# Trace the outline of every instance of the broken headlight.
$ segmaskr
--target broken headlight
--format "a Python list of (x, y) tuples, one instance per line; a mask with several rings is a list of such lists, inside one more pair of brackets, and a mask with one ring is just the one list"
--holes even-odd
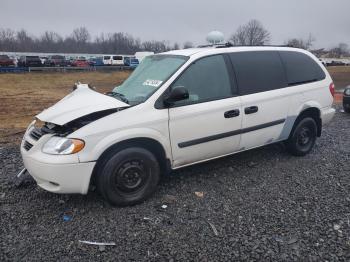
[(85, 143), (83, 140), (77, 139), (68, 138), (53, 136), (45, 143), (42, 149), (43, 152), (48, 154), (61, 155), (65, 155), (77, 153), (83, 149), (85, 145)]

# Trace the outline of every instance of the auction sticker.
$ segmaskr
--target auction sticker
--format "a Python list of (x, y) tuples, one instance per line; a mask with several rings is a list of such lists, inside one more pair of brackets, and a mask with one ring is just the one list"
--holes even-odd
[(158, 80), (154, 80), (148, 79), (144, 81), (143, 84), (143, 85), (148, 86), (159, 87), (162, 83), (164, 81)]

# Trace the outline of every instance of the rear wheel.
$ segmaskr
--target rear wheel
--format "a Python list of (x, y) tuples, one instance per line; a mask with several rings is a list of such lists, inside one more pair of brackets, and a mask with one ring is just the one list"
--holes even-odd
[(137, 204), (148, 198), (155, 190), (159, 181), (160, 173), (160, 168), (156, 157), (149, 151), (143, 148), (135, 147), (131, 147), (116, 152), (112, 152), (105, 157), (103, 164), (97, 174), (96, 182), (99, 193), (111, 204), (121, 206)]
[(314, 119), (310, 117), (307, 117), (300, 120), (293, 129), (291, 134), (289, 138), (286, 142), (287, 149), (292, 155), (299, 156), (303, 156), (309, 153), (312, 149), (315, 143), (317, 135), (317, 125)]

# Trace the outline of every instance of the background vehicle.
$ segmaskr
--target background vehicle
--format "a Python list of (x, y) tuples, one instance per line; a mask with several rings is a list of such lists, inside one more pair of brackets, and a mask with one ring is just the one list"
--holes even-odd
[(65, 56), (59, 55), (52, 55), (51, 57), (50, 55), (45, 63), (45, 65), (50, 66), (67, 66), (67, 64)]
[(89, 65), (92, 66), (102, 66), (104, 65), (103, 60), (103, 58), (101, 57), (92, 57), (94, 58), (90, 58), (89, 61)]
[(344, 91), (343, 96), (343, 107), (345, 112), (350, 113), (350, 86), (347, 86)]
[(139, 64), (139, 60), (135, 58), (131, 57), (125, 57), (124, 60), (124, 65), (127, 66), (134, 68), (136, 68)]
[(18, 61), (18, 66), (27, 67), (37, 67), (42, 66), (42, 63), (39, 57), (40, 56), (21, 56)]
[(0, 67), (16, 66), (15, 65), (15, 64), (13, 60), (13, 58), (12, 60), (9, 56), (5, 55), (0, 55)]
[(103, 56), (103, 64), (106, 65), (111, 65), (112, 63), (111, 56), (109, 55), (105, 55), (107, 56)]
[(48, 57), (45, 57), (41, 56), (40, 59), (43, 65), (45, 65), (46, 61), (47, 61)]
[(124, 65), (124, 56), (120, 55), (113, 55), (112, 58), (111, 64), (114, 65)]
[(78, 67), (87, 67), (89, 66), (89, 62), (87, 61), (85, 57), (80, 57), (78, 58), (71, 63), (71, 66)]
[(152, 55), (155, 53), (153, 52), (149, 52), (143, 51), (145, 52), (136, 52), (134, 56), (135, 56), (135, 58), (139, 60), (140, 63), (145, 57), (146, 57), (150, 55)]

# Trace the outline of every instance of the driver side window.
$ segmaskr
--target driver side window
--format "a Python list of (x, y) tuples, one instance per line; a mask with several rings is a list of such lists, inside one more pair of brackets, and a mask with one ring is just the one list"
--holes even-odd
[(207, 57), (198, 60), (188, 67), (172, 85), (172, 89), (179, 87), (183, 87), (187, 89), (189, 93), (189, 99), (176, 102), (174, 106), (178, 106), (192, 104), (232, 97), (232, 92), (229, 74), (226, 65), (223, 55), (215, 55)]

